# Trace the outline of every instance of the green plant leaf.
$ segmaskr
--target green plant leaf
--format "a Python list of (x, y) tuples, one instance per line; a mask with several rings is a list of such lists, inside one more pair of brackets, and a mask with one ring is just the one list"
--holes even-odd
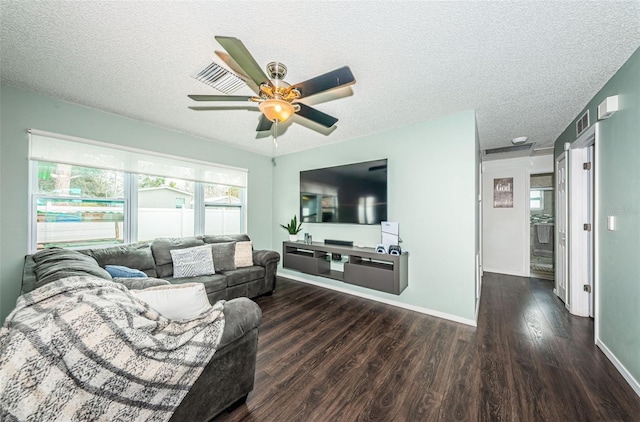
[(295, 214), (288, 225), (286, 225), (280, 224), (281, 227), (288, 231), (289, 234), (294, 235), (299, 233), (302, 229), (302, 222), (298, 223), (297, 221), (297, 217)]

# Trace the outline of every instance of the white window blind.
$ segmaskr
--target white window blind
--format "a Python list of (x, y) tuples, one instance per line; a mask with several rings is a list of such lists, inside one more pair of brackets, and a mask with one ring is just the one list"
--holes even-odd
[(209, 162), (175, 157), (155, 152), (121, 146), (31, 129), (30, 130), (29, 160), (52, 162), (156, 176), (167, 177), (231, 186), (247, 187), (248, 170)]

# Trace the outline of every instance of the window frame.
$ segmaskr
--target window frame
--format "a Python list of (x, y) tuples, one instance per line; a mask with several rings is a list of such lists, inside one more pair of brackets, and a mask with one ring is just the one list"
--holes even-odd
[[(537, 211), (544, 210), (544, 189), (530, 189), (529, 206), (531, 211), (532, 210)], [(531, 201), (539, 201), (540, 205), (539, 207), (533, 206), (533, 202)], [(532, 199), (531, 194), (534, 192), (538, 192), (540, 196), (534, 197)]]
[[(124, 193), (123, 198), (96, 198), (79, 196), (70, 198), (80, 200), (93, 199), (106, 200), (110, 199), (124, 202), (123, 217), (123, 243), (103, 243), (87, 246), (70, 247), (69, 249), (103, 248), (125, 244), (137, 243), (138, 239), (138, 174), (124, 171), (120, 171), (123, 175), (123, 185)], [(30, 253), (36, 253), (38, 245), (38, 232), (37, 209), (38, 199), (42, 198), (57, 197), (53, 195), (44, 193), (38, 193), (38, 160), (29, 160), (29, 179), (28, 183), (29, 191), (30, 214), (28, 223), (29, 241), (28, 245)], [(208, 183), (193, 180), (194, 186), (194, 236), (205, 235), (205, 192), (204, 185)], [(247, 230), (247, 195), (248, 187), (234, 186), (240, 189), (240, 204), (218, 204), (213, 206), (240, 208), (240, 231), (245, 234)], [(61, 196), (58, 198), (66, 198), (69, 196)]]

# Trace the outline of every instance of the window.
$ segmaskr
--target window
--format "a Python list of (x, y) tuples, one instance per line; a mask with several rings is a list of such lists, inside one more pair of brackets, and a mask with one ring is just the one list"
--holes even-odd
[(229, 234), (238, 233), (237, 228), (243, 226), (244, 215), (242, 205), (244, 202), (244, 190), (240, 188), (220, 185), (204, 184), (204, 234), (214, 235), (221, 234)]
[(137, 241), (144, 241), (152, 240), (159, 237), (180, 237), (193, 236), (196, 230), (194, 216), (194, 192), (195, 182), (190, 181), (145, 175), (138, 175), (137, 180), (138, 184), (137, 195)]
[(96, 244), (107, 243), (115, 244), (124, 242), (124, 222), (125, 202), (123, 192), (123, 174), (117, 172), (49, 162), (37, 162), (37, 190), (33, 198), (35, 221), (35, 250), (50, 247), (89, 247)]
[[(160, 237), (181, 237), (199, 234), (233, 234), (246, 232), (246, 170), (224, 167), (209, 163), (184, 161), (166, 156), (155, 156), (152, 152), (128, 151), (124, 154), (117, 148), (94, 142), (72, 140), (40, 135), (40, 131), (32, 131), (30, 139), (31, 181), (30, 195), (32, 207), (30, 251), (56, 246), (77, 248), (145, 241)], [(60, 161), (43, 160), (44, 155)], [(106, 168), (92, 167), (95, 163)], [(140, 173), (143, 168), (150, 173)], [(170, 177), (174, 173), (182, 177)]]
[(544, 191), (542, 190), (530, 190), (530, 209), (533, 210), (543, 210), (544, 208)]

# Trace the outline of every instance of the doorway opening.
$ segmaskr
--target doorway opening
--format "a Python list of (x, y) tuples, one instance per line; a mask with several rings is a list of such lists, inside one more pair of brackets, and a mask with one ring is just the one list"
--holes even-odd
[(555, 271), (554, 259), (555, 231), (555, 208), (554, 173), (546, 173), (542, 174), (530, 174), (530, 276), (544, 279), (553, 280)]

